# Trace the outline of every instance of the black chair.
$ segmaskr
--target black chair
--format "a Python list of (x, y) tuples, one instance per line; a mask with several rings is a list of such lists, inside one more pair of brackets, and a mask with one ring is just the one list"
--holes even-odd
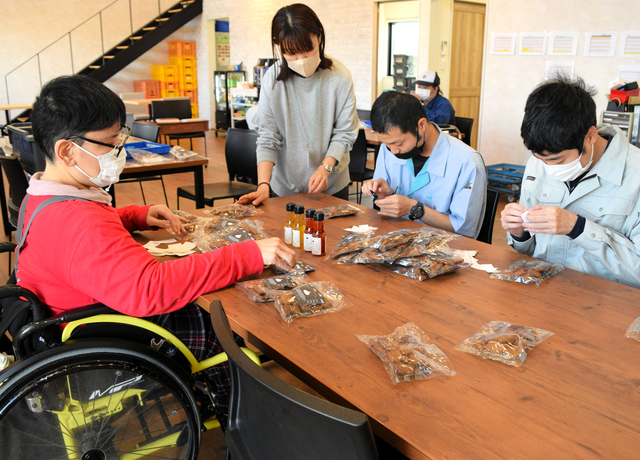
[(371, 117), (371, 111), (369, 110), (365, 110), (357, 109), (357, 113), (360, 120), (363, 120), (370, 121)]
[[(176, 99), (157, 101), (152, 101), (152, 115), (154, 120), (166, 118), (177, 118), (181, 120), (192, 118), (191, 105), (190, 99), (181, 99)], [(190, 139), (190, 150), (193, 150), (192, 138), (203, 138), (205, 146), (205, 157), (207, 157), (206, 135), (204, 131), (196, 131), (194, 132), (186, 132), (167, 134), (170, 143), (173, 140), (177, 140), (179, 145), (180, 139)]]
[(241, 460), (258, 458), (267, 459), (359, 459), (377, 459), (378, 455), (372, 432), (366, 414), (345, 408), (304, 392), (280, 380), (256, 364), (243, 353), (236, 343), (226, 315), (219, 300), (211, 304), (211, 321), (217, 336), (228, 358), (232, 382), (229, 409), (228, 427), (226, 432), (227, 458)]
[[(148, 123), (134, 122), (132, 126), (131, 136), (143, 139), (152, 142), (157, 142), (160, 128), (159, 126), (152, 123)], [(125, 183), (138, 182), (140, 187), (144, 204), (146, 205), (146, 200), (142, 184), (143, 181), (159, 181), (161, 182), (166, 205), (169, 206), (162, 175), (139, 178), (124, 179), (117, 182), (123, 184)]]
[[(225, 156), (229, 178), (229, 182), (223, 182), (204, 184), (205, 205), (212, 206), (215, 200), (230, 198), (236, 199), (257, 189), (257, 168), (256, 149), (257, 133), (251, 130), (228, 128), (225, 146)], [(177, 202), (179, 210), (179, 201), (181, 197), (195, 201), (195, 185), (177, 188)]]
[(465, 136), (461, 140), (468, 145), (470, 145), (472, 129), (474, 121), (475, 120), (471, 118), (457, 117), (456, 115), (455, 119), (457, 128)]
[(500, 194), (493, 190), (487, 188), (486, 203), (486, 207), (481, 228), (477, 240), (491, 245), (492, 240), (492, 236), (495, 218), (497, 210)]
[(28, 181), (19, 159), (15, 156), (5, 156), (0, 150), (0, 164), (6, 176), (9, 183), (9, 198), (7, 203), (8, 209), (8, 219), (14, 230), (17, 226), (18, 217), (21, 204), (26, 195), (26, 191), (29, 185)]
[(362, 199), (362, 193), (360, 185), (365, 181), (373, 179), (374, 172), (375, 171), (366, 167), (368, 153), (365, 133), (363, 129), (360, 129), (356, 140), (350, 153), (350, 161), (349, 165), (350, 181), (356, 183), (356, 192), (355, 192), (357, 203), (360, 204)]

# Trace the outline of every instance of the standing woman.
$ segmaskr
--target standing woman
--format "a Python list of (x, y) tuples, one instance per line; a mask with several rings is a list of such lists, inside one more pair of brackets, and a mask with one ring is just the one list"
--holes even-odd
[(325, 31), (316, 14), (307, 5), (295, 4), (281, 8), (272, 20), (272, 42), (273, 54), (277, 61), (264, 76), (257, 112), (253, 120), (259, 135), (257, 142), (258, 191), (240, 197), (239, 203), (257, 205), (272, 196), (281, 196), (299, 193), (324, 193), (348, 200), (349, 170), (349, 153), (357, 136), (359, 127), (352, 79), (349, 71), (342, 63), (325, 55)]

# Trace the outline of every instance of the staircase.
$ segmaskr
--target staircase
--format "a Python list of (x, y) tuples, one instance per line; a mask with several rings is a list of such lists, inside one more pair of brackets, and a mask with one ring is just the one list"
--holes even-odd
[[(84, 75), (101, 82), (105, 82), (139, 57), (193, 19), (203, 13), (203, 0), (183, 0), (155, 18), (137, 31), (132, 34), (84, 68), (74, 74)], [(21, 121), (30, 116), (30, 109), (12, 118), (11, 122)], [(9, 87), (7, 77), (21, 66), (5, 75), (5, 83), (7, 87), (7, 102), (10, 103)], [(34, 58), (39, 58), (39, 54), (29, 59), (25, 63)]]

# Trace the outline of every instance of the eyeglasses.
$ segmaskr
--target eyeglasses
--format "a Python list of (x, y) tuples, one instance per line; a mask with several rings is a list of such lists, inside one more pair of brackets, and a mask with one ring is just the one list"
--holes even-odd
[(113, 150), (112, 152), (116, 158), (118, 158), (131, 134), (131, 128), (125, 125), (119, 134), (120, 138), (120, 142), (116, 145), (105, 143), (98, 141), (86, 138), (82, 136), (73, 136), (66, 140), (77, 139), (81, 139), (84, 141), (94, 144), (112, 148)]

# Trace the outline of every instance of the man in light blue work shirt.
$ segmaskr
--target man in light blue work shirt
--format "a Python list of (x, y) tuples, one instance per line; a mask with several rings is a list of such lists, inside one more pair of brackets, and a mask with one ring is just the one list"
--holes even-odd
[(631, 286), (640, 287), (640, 149), (630, 145), (625, 134), (616, 127), (610, 126), (596, 128), (596, 107), (592, 96), (596, 93), (580, 79), (573, 81), (561, 78), (540, 84), (528, 97), (521, 132), (525, 145), (533, 154), (524, 173), (520, 202), (508, 204), (502, 213), (501, 222), (507, 233), (507, 240), (518, 252), (551, 262), (559, 263), (566, 267)]
[(459, 140), (444, 133), (426, 118), (422, 104), (408, 93), (384, 92), (374, 103), (371, 113), (372, 128), (383, 143), (378, 156), (373, 181), (363, 183), (362, 192), (369, 196), (376, 195), (375, 203), (380, 209), (379, 214), (391, 217), (406, 217), (428, 225), (474, 238), (479, 234), (485, 210), (487, 185), (486, 168), (480, 154)]

